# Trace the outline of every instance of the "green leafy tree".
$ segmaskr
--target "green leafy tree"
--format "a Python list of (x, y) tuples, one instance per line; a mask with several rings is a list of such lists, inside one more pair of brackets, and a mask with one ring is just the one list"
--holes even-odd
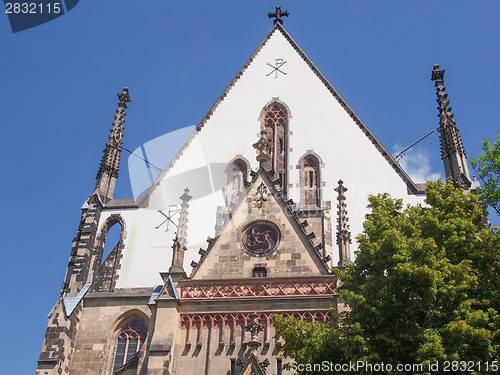
[[(488, 362), (497, 361), (500, 353), (500, 238), (497, 231), (486, 229), (482, 221), (486, 211), (476, 195), (453, 188), (452, 183), (429, 182), (427, 186), (426, 206), (409, 206), (404, 209), (402, 201), (393, 199), (386, 194), (369, 197), (370, 212), (364, 225), (364, 232), (357, 237), (359, 248), (355, 262), (337, 275), (343, 283), (339, 293), (351, 310), (336, 316), (338, 324), (329, 326), (299, 322), (288, 319), (275, 319), (278, 337), (284, 337), (283, 353), (299, 363), (319, 363), (325, 360), (340, 363), (347, 361), (363, 361), (374, 364), (423, 364), (423, 370), (416, 373), (426, 373), (430, 364), (440, 363), (440, 371), (432, 373), (443, 373), (444, 361), (461, 361)], [(487, 372), (484, 367), (480, 373), (499, 373), (490, 367)], [(316, 374), (304, 370), (301, 374)], [(478, 371), (477, 363), (472, 369)]]
[(487, 138), (483, 143), (483, 153), (476, 159), (472, 159), (471, 163), (473, 167), (478, 169), (478, 175), (483, 185), (479, 189), (480, 196), (484, 202), (495, 210), (498, 215), (500, 215), (500, 133), (497, 133), (498, 140), (493, 144)]

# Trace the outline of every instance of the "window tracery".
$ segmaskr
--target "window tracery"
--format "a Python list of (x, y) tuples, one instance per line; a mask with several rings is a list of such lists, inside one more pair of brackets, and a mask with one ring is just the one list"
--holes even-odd
[(263, 129), (267, 131), (267, 139), (275, 145), (270, 152), (271, 159), (267, 162), (265, 166), (268, 171), (274, 171), (276, 177), (282, 176), (281, 186), (282, 188), (286, 186), (286, 175), (285, 173), (287, 165), (287, 150), (288, 116), (287, 111), (284, 106), (274, 101), (266, 110), (264, 118)]
[(113, 374), (119, 369), (135, 354), (139, 351), (144, 343), (147, 336), (147, 328), (141, 320), (137, 319), (133, 319), (122, 329), (118, 336), (113, 369)]
[(321, 205), (320, 196), (321, 181), (320, 176), (320, 164), (318, 159), (313, 155), (309, 154), (304, 157), (301, 168), (301, 186), (303, 190), (303, 204), (306, 206), (315, 206), (319, 207)]
[(248, 167), (246, 162), (240, 158), (239, 158), (230, 163), (228, 171), (228, 190), (227, 194), (228, 198), (228, 204), (234, 203), (239, 201), (240, 196), (245, 190), (245, 182), (247, 181)]

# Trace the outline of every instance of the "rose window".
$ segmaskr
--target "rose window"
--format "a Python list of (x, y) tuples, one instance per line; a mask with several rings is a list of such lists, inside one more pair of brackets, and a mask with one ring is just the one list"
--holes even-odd
[(268, 253), (272, 251), (277, 246), (279, 239), (279, 231), (275, 227), (269, 223), (256, 223), (249, 226), (246, 230), (243, 235), (243, 244), (246, 249), (250, 252), (259, 255), (263, 255)]

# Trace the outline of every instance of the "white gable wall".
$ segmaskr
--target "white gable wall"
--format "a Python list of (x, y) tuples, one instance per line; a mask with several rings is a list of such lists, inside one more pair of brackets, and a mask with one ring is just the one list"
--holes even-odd
[[(368, 194), (387, 192), (412, 204), (423, 201), (423, 197), (408, 196), (406, 184), (309, 67), (280, 32), (276, 30), (253, 61), (218, 106), (199, 132), (194, 135), (172, 167), (161, 177), (151, 193), (148, 208), (126, 213), (127, 227), (134, 231), (133, 240), (127, 239), (118, 287), (150, 286), (157, 283), (159, 272), (167, 271), (170, 265), (171, 247), (175, 227), (167, 233), (155, 228), (162, 220), (157, 209), (168, 210), (168, 205), (180, 203), (178, 198), (185, 188), (174, 178), (200, 167), (198, 175), (202, 177), (189, 180), (191, 192), (194, 197), (190, 203), (188, 229), (188, 248), (185, 261), (185, 270), (189, 273), (191, 260), (197, 260), (199, 247), (207, 248), (205, 240), (207, 236), (213, 236), (217, 206), (225, 205), (222, 192), (216, 188), (221, 184), (212, 180), (224, 178), (214, 172), (217, 164), (225, 164), (239, 155), (247, 159), (253, 169), (257, 168), (256, 153), (252, 146), (259, 138), (260, 124), (259, 117), (264, 106), (276, 98), (285, 103), (291, 111), (292, 116), (289, 121), (289, 166), (288, 183), (294, 185), (289, 190), (289, 196), (298, 202), (300, 198), (298, 186), (299, 180), (298, 160), (309, 150), (313, 150), (323, 160), (322, 179), (325, 185), (322, 192), (322, 201), (332, 201), (332, 220), (336, 220), (336, 202), (337, 193), (333, 190), (340, 178), (349, 189), (346, 194), (352, 237), (361, 232), (366, 209)], [(276, 59), (282, 59), (287, 62), (280, 69), (287, 73), (267, 76)], [(334, 265), (338, 260), (338, 254), (334, 245)], [(335, 234), (335, 221), (331, 228)], [(351, 249), (357, 249), (355, 242)], [(206, 168), (207, 164), (214, 168)]]

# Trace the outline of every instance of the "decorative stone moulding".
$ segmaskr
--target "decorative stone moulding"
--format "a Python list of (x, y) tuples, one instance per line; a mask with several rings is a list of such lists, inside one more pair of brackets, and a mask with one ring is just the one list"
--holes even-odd
[[(253, 313), (247, 312), (249, 313), (212, 313), (190, 314), (180, 314), (180, 325), (181, 329), (189, 329), (191, 328), (206, 329), (210, 327), (217, 327), (217, 323), (234, 324), (241, 323), (245, 325), (251, 321)], [(327, 323), (330, 315), (330, 310), (314, 310), (312, 311), (273, 312), (257, 312), (258, 318), (256, 319), (260, 322), (266, 323), (266, 326), (272, 326), (271, 314), (275, 314), (304, 321)], [(234, 340), (230, 340), (230, 346), (235, 346)], [(200, 322), (204, 322), (206, 324), (200, 324)], [(189, 339), (186, 343), (190, 343)]]
[(264, 297), (311, 296), (334, 296), (336, 293), (336, 279), (330, 277), (326, 279), (309, 279), (306, 281), (254, 281), (230, 282), (225, 281), (205, 283), (190, 283), (182, 286), (181, 291), (181, 299), (218, 299)]

